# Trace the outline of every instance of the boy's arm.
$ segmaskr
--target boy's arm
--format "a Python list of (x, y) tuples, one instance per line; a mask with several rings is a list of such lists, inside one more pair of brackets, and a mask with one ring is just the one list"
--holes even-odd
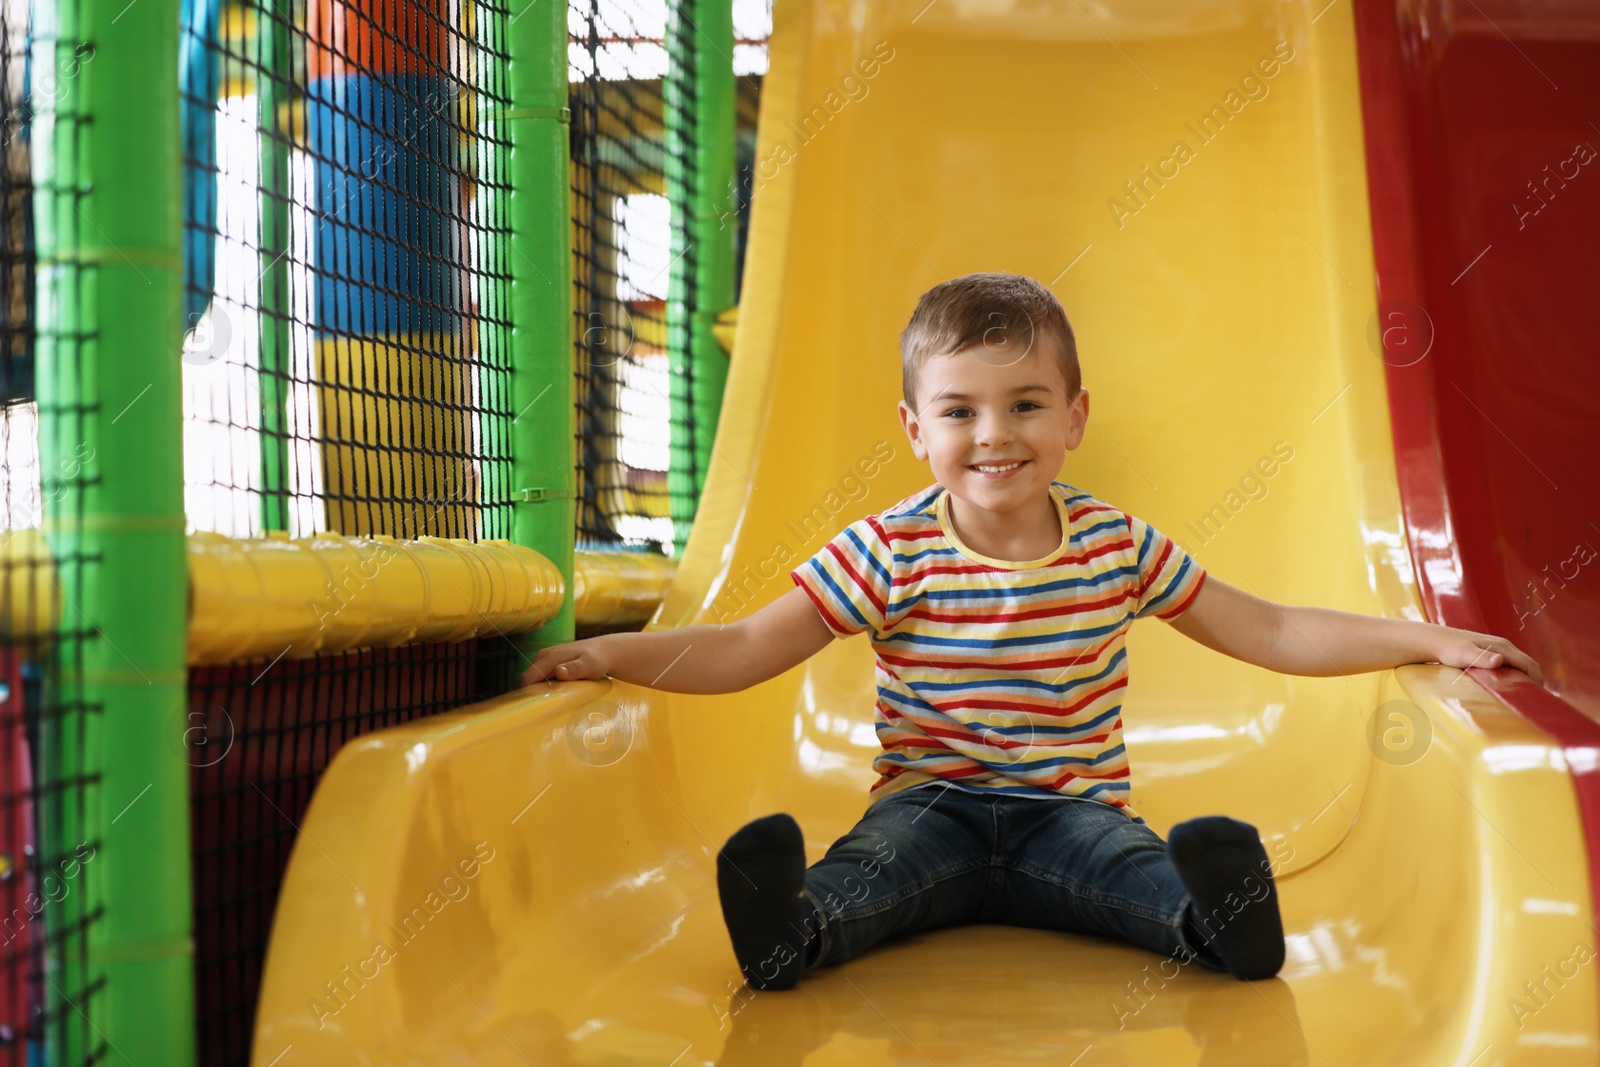
[(1383, 671), (1407, 663), (1436, 662), (1456, 668), (1514, 666), (1542, 685), (1542, 672), (1533, 660), (1505, 638), (1418, 621), (1371, 616), (1316, 607), (1284, 606), (1255, 597), (1208, 574), (1192, 604), (1180, 615), (1167, 621), (1179, 632), (1208, 647), (1244, 661), (1282, 673), (1315, 676)]
[(752, 615), (730, 624), (702, 625), (646, 632), (609, 634), (541, 649), (521, 676), (521, 685), (609, 677), (663, 691), (704, 694), (737, 692), (763, 682), (810, 658), (835, 637), (804, 589), (796, 587)]

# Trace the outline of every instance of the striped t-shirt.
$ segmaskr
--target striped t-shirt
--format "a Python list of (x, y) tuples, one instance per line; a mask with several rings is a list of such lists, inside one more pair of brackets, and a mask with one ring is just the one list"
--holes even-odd
[(1145, 820), (1129, 805), (1129, 767), (1122, 735), (1121, 703), (1129, 680), (1124, 635), (1137, 617), (1175, 618), (1193, 602), (1206, 576), (1198, 562), (1155, 528), (1065, 483), (1053, 481), (1050, 489), (1063, 525), (1059, 549), (1037, 560), (1015, 562), (986, 557), (962, 544), (949, 518), (949, 493), (937, 483), (882, 512), (851, 524), (790, 575), (812, 598), (830, 629), (842, 637), (869, 630), (876, 657), (876, 733), (884, 751), (871, 764), (881, 777), (869, 790), (869, 803), (914, 786), (943, 783), (981, 792), (1042, 798), (1083, 797), (1110, 803), (1139, 823)]

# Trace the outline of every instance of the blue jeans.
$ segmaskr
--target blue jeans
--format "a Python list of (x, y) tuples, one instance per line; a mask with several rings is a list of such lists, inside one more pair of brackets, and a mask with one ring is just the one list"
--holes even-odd
[(1102, 801), (1083, 798), (1030, 798), (983, 794), (935, 783), (914, 787), (871, 803), (861, 820), (806, 871), (804, 891), (809, 910), (807, 936), (815, 931), (805, 970), (846, 962), (883, 941), (941, 927), (974, 923), (1004, 924), (1110, 937), (1187, 961), (1195, 958), (1214, 970), (1225, 970), (1215, 953), (1186, 939), (1184, 922), (1189, 896), (1157, 833)]

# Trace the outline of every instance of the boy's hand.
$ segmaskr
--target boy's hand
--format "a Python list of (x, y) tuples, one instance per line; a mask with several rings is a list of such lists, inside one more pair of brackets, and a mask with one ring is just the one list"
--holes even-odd
[(544, 682), (602, 679), (610, 675), (611, 661), (607, 653), (604, 636), (545, 647), (538, 651), (532, 665), (520, 675), (520, 684), (524, 687)]
[(708, 694), (735, 693), (769, 679), (807, 659), (836, 637), (804, 588), (796, 587), (750, 616), (732, 623), (702, 624), (649, 631), (611, 633), (539, 649), (531, 666), (520, 675), (521, 686), (590, 679), (606, 679), (668, 692)]
[(1462, 669), (1474, 666), (1488, 668), (1510, 667), (1523, 671), (1536, 683), (1543, 685), (1543, 675), (1537, 663), (1509, 641), (1497, 636), (1441, 626), (1437, 626), (1432, 656), (1438, 663)]
[(1472, 667), (1519, 669), (1542, 686), (1543, 673), (1533, 659), (1504, 638), (1417, 620), (1372, 616), (1311, 606), (1278, 605), (1245, 592), (1208, 575), (1187, 609), (1166, 621), (1180, 632), (1203, 645), (1243, 661), (1283, 673), (1311, 676), (1344, 675), (1386, 670), (1405, 664), (1435, 662), (1461, 669)]

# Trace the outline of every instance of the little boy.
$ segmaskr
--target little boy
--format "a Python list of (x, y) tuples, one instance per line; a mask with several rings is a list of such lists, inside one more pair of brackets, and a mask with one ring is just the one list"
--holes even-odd
[(1129, 675), (1123, 638), (1134, 620), (1154, 616), (1209, 648), (1284, 673), (1315, 675), (1377, 671), (1412, 662), (1516, 667), (1543, 681), (1537, 664), (1503, 638), (1429, 624), (1267, 602), (1209, 576), (1182, 548), (1142, 521), (1055, 478), (1085, 433), (1090, 395), (1081, 386), (1074, 333), (1061, 306), (1047, 288), (1021, 275), (982, 272), (947, 281), (924, 293), (901, 339), (904, 400), (898, 413), (917, 459), (929, 462), (936, 484), (851, 524), (790, 575), (798, 587), (734, 625), (609, 635), (540, 650), (522, 682), (607, 677), (677, 692), (735, 692), (804, 662), (834, 638), (870, 631), (876, 656), (878, 771), (863, 818), (808, 869), (800, 827), (782, 812), (752, 821), (733, 835), (718, 856), (719, 897), (736, 956), (752, 989), (786, 989), (814, 968), (844, 962), (891, 938), (962, 923), (999, 923), (1109, 936), (1248, 980), (1271, 977), (1282, 967), (1285, 946), (1271, 864), (1253, 825), (1218, 815), (1179, 822), (1164, 843), (1131, 806), (1121, 709)]

